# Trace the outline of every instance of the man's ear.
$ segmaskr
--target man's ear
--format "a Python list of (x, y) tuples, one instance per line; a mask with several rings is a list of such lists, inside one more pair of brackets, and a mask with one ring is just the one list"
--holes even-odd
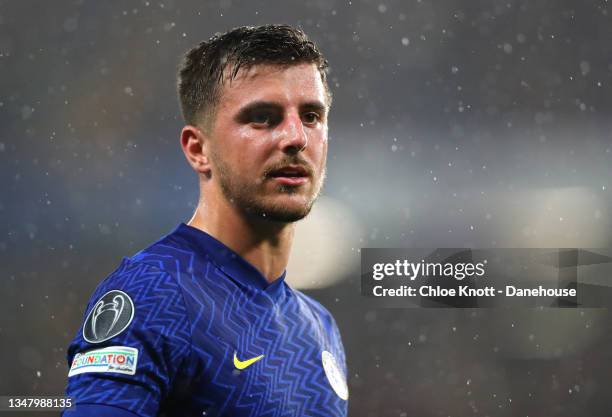
[(209, 175), (211, 171), (209, 150), (210, 148), (210, 140), (209, 136), (196, 126), (190, 125), (183, 126), (181, 133), (181, 146), (186, 158), (194, 170), (199, 173)]

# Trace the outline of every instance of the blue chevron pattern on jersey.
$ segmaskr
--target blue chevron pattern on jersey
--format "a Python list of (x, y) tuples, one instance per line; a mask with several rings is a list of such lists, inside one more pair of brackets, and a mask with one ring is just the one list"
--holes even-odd
[[(79, 404), (94, 404), (112, 406), (140, 416), (221, 416), (244, 417), (319, 416), (324, 417), (345, 416), (347, 412), (346, 368), (344, 351), (338, 329), (332, 316), (317, 302), (288, 286), (284, 281), (285, 273), (270, 285), (251, 264), (203, 231), (181, 224), (171, 233), (133, 257), (124, 259), (120, 266), (98, 286), (86, 308), (86, 318), (101, 297), (112, 290), (121, 290), (130, 297), (134, 305), (133, 319), (127, 328), (112, 338), (96, 343), (87, 342), (83, 337), (83, 325), (69, 347), (68, 362), (70, 366), (76, 354), (112, 346), (130, 347), (139, 350), (135, 374), (111, 372), (84, 372), (69, 377), (66, 392), (78, 404), (73, 415), (78, 415)], [(234, 357), (242, 362), (260, 356), (264, 356), (242, 370), (234, 366)]]

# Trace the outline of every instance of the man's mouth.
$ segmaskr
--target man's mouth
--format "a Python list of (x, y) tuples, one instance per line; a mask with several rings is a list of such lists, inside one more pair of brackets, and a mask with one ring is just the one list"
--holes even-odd
[(268, 175), (278, 182), (284, 185), (290, 185), (295, 186), (305, 184), (309, 179), (310, 175), (307, 169), (302, 166), (296, 165), (291, 165), (273, 171)]

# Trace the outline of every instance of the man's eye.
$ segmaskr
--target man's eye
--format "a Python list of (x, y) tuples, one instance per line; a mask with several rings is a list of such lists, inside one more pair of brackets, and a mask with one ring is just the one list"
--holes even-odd
[(303, 115), (303, 121), (308, 124), (313, 124), (319, 121), (320, 120), (320, 116), (316, 113), (314, 112), (310, 112)]
[(249, 118), (249, 122), (256, 125), (260, 125), (271, 126), (277, 124), (279, 118), (271, 112), (259, 111), (257, 112), (252, 112)]
[(267, 113), (253, 113), (251, 116), (251, 120), (249, 120), (253, 123), (260, 124), (267, 124), (269, 123), (271, 118), (269, 114)]

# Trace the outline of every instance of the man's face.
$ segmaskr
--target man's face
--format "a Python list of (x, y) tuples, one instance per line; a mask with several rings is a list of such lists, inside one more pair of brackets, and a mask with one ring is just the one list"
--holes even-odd
[(212, 179), (217, 182), (225, 198), (245, 214), (259, 216), (273, 221), (286, 222), (297, 221), (308, 214), (321, 189), (324, 180), (327, 151), (327, 121), (328, 101), (325, 88), (318, 70), (314, 64), (286, 66), (258, 65), (246, 71), (241, 69), (236, 78), (223, 86), (210, 134), (210, 147), (212, 163)]

